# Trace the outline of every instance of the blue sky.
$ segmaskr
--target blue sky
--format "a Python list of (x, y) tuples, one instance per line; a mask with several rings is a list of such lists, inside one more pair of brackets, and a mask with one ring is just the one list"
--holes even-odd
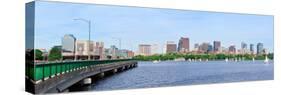
[(66, 34), (73, 34), (78, 40), (87, 40), (88, 34), (88, 27), (86, 23), (78, 21), (74, 21), (75, 18), (82, 18), (92, 20), (92, 33), (91, 38), (95, 41), (101, 41), (105, 43), (105, 47), (109, 47), (110, 45), (114, 45), (118, 46), (118, 41), (111, 38), (122, 38), (122, 48), (134, 50), (137, 50), (138, 44), (157, 44), (160, 46), (166, 43), (166, 41), (174, 41), (177, 43), (180, 37), (189, 37), (190, 41), (191, 49), (193, 49), (195, 43), (209, 42), (211, 43), (215, 40), (222, 41), (222, 46), (227, 47), (232, 44), (236, 45), (236, 49), (241, 47), (241, 42), (244, 42), (248, 44), (248, 49), (250, 43), (256, 44), (261, 41), (268, 50), (273, 51), (273, 16), (263, 15), (252, 15), (242, 14), (224, 13), (210, 12), (194, 11), (182, 10), (162, 9), (150, 8), (130, 7), (110, 6), (106, 5), (84, 4), (63, 3), (40, 1), (36, 1), (35, 28), (35, 48), (44, 48), (49, 49), (55, 45), (60, 45), (62, 37)]

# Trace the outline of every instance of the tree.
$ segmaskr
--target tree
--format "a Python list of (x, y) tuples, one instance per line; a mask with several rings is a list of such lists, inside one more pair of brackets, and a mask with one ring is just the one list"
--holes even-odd
[(61, 60), (62, 56), (61, 52), (61, 48), (56, 46), (54, 47), (50, 50), (50, 52), (48, 56), (48, 60), (51, 61)]
[(35, 51), (35, 60), (43, 60), (43, 52), (41, 50), (37, 49)]
[(269, 59), (273, 60), (274, 58), (274, 54), (273, 53), (269, 53), (268, 56)]

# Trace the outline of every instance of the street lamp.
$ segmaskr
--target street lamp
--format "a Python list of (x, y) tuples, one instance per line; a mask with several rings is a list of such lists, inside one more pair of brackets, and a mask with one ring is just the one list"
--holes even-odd
[(74, 19), (72, 20), (78, 21), (82, 21), (88, 23), (88, 33), (89, 31), (88, 40), (88, 60), (92, 59), (90, 57), (90, 41), (91, 37), (90, 39), (91, 29), (91, 22), (92, 21), (81, 18), (77, 18), (79, 19)]

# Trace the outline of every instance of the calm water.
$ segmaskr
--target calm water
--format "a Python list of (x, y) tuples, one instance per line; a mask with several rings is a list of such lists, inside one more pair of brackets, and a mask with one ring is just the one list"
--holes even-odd
[(243, 81), (268, 80), (272, 80), (274, 78), (273, 73), (274, 65), (273, 67), (273, 62), (269, 62), (272, 64), (264, 64), (263, 61), (259, 61), (251, 62), (253, 61), (233, 62), (216, 61), (202, 62), (182, 62), (166, 61), (164, 62), (155, 63), (149, 62), (139, 62), (138, 67), (105, 78), (88, 87), (88, 90), (107, 90), (136, 88), (157, 87), (167, 86), (188, 85), (202, 84), (217, 83), (238, 82)]

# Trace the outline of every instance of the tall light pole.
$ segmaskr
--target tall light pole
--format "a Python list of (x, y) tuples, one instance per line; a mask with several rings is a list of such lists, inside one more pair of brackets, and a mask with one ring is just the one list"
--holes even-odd
[(79, 19), (72, 19), (76, 21), (77, 20), (78, 21), (82, 21), (88, 23), (88, 33), (89, 31), (88, 40), (88, 60), (90, 60), (91, 59), (90, 54), (90, 44), (91, 36), (90, 38), (91, 32), (91, 22), (92, 21), (81, 18), (77, 18)]

